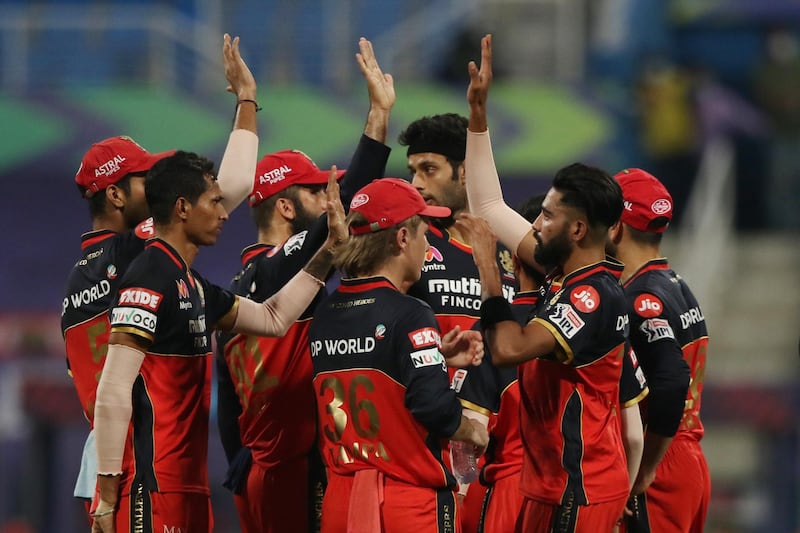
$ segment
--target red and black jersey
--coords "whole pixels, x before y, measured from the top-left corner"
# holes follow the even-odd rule
[[[229,461],[233,461],[242,446],[249,448],[254,461],[265,468],[305,455],[313,448],[316,434],[315,405],[312,383],[312,367],[307,334],[314,310],[327,293],[322,289],[294,325],[281,338],[223,334],[219,336],[217,355],[219,423],[222,443]],[[232,279],[231,290],[236,294],[260,303],[279,291],[289,280],[301,270],[322,245],[327,236],[327,217],[323,214],[309,230],[297,233],[278,246],[254,244],[242,251],[242,270]],[[340,182],[342,203],[347,207],[355,193],[372,180],[383,176],[390,151],[389,147],[365,135],[361,135],[358,145]]]
[[[420,280],[412,286],[408,293],[428,303],[435,314],[442,332],[447,333],[457,325],[464,331],[471,329],[476,321],[480,318],[481,292],[480,277],[472,255],[471,247],[452,238],[447,231],[431,225],[426,235],[430,246],[426,254]],[[497,261],[501,275],[504,296],[511,302],[518,287],[513,271],[512,253],[498,242],[497,249]]]
[[[492,484],[498,480],[519,472],[522,467],[523,455],[522,442],[520,434],[519,407],[520,397],[516,366],[506,367],[494,366],[487,346],[483,362],[479,366],[456,370],[451,384],[457,393],[463,407],[485,414],[489,417],[488,429],[490,436],[490,442],[485,454],[485,463],[481,472],[483,483]],[[523,324],[527,322],[537,299],[537,293],[517,293],[512,304],[512,310],[517,321]],[[480,321],[473,327],[480,330]]]
[[[657,372],[668,377],[662,379],[685,384],[685,376],[680,372],[683,367],[674,365],[674,361],[680,362],[682,357],[688,365],[691,377],[682,414],[676,435],[698,441],[703,437],[704,430],[700,418],[700,412],[708,337],[704,315],[696,299],[683,279],[670,268],[667,259],[661,258],[649,261],[636,272],[624,285],[625,295],[628,301],[631,324],[630,341],[650,382],[655,385],[655,379],[650,377]],[[654,400],[644,404],[648,415],[645,419],[650,431],[654,426],[653,416],[658,408]],[[672,435],[677,426],[673,425],[671,434],[668,427],[666,433]],[[663,368],[670,362],[669,368]]]
[[[96,391],[107,352],[107,343],[110,330],[108,319],[108,309],[123,275],[133,260],[145,247],[145,238],[152,236],[152,224],[148,222],[137,227],[137,232],[118,233],[108,230],[91,231],[81,236],[82,257],[73,267],[69,275],[62,305],[61,322],[62,333],[64,337],[68,369],[72,377],[85,417],[93,424]]]
[[[628,477],[620,425],[620,383],[624,357],[630,350],[627,342],[628,322],[626,303],[619,280],[623,265],[604,260],[566,275],[560,283],[550,283],[537,307],[535,322],[549,330],[557,342],[557,352],[527,362],[518,367],[522,413],[522,436],[525,451],[520,489],[528,498],[553,505],[586,505],[624,498],[628,492]]]
[[[313,448],[316,434],[315,407],[312,384],[312,366],[308,343],[308,328],[313,310],[325,296],[325,291],[321,290],[303,314],[282,337],[262,337],[240,334],[221,334],[222,364],[217,365],[220,382],[220,418],[238,415],[238,432],[242,445],[250,449],[255,462],[267,469],[283,461],[306,455]],[[293,236],[279,247],[257,244],[246,248],[242,254],[243,270],[233,280],[231,288],[235,293],[261,303],[275,293],[304,266],[319,247],[319,243],[306,245],[308,230]],[[226,436],[223,440],[230,460],[237,451]],[[237,403],[231,408],[224,405],[232,401]],[[226,398],[231,392],[235,392],[235,398]]]
[[[148,241],[146,248],[133,262],[123,277],[110,310],[111,331],[133,334],[151,341],[132,391],[132,426],[133,438],[126,443],[126,464],[121,481],[124,495],[128,492],[132,483],[140,483],[148,490],[162,492],[195,492],[208,494],[207,455],[211,368],[210,364],[211,342],[210,334],[216,322],[233,308],[236,297],[231,293],[207,281],[189,268],[177,252],[166,242],[157,238]]]
[[[317,308],[309,333],[314,370],[314,384],[319,422],[319,444],[326,465],[337,474],[346,475],[365,469],[377,469],[388,477],[417,486],[435,488],[455,487],[455,480],[443,463],[443,444],[458,429],[461,419],[461,406],[450,386],[444,359],[440,351],[440,332],[431,308],[416,298],[401,293],[384,277],[354,280],[343,279],[341,286]]]

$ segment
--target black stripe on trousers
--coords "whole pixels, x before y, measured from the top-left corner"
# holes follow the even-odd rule
[[[131,489],[129,501],[129,523],[131,533],[154,533],[152,514],[152,504],[149,490],[145,489],[143,483],[136,483]]]
[[[438,533],[455,533],[456,507],[455,495],[451,489],[446,488],[437,490],[436,499]]]
[[[479,520],[477,527],[477,533],[485,533],[485,522],[486,516],[490,502],[494,489],[494,484],[488,485],[488,487],[484,495]]]
[[[574,492],[571,491],[566,495],[565,502],[558,506],[556,508],[550,530],[554,533],[575,533],[578,517],[578,513],[581,506],[577,504]]]
[[[628,533],[651,533],[648,513],[647,508],[646,495],[643,493],[629,499],[628,504],[629,508],[633,511],[633,515],[628,517],[626,527]]]

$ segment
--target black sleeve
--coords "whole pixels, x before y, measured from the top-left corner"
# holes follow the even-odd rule
[[[405,405],[419,423],[434,435],[441,437],[449,437],[456,432],[461,422],[461,406],[454,391],[450,387],[448,374],[444,358],[439,349],[439,329],[432,310],[428,307],[417,304],[414,309],[403,310],[403,316],[398,322],[398,332],[395,338],[395,343],[402,383],[406,388]]]
[[[485,358],[480,366],[456,370],[453,376],[451,385],[458,397],[463,407],[488,415],[499,410],[500,398],[500,392],[497,374],[491,362],[491,356],[488,345],[484,342]],[[476,322],[472,329],[480,331],[480,323]]]
[[[644,317],[633,311],[630,315],[630,336],[631,344],[646,376],[650,391],[647,415],[647,430],[666,437],[674,436],[682,419],[690,378],[690,370],[685,360],[680,346],[669,323],[664,314]],[[628,295],[631,307],[637,294]]]
[[[241,414],[242,410],[224,355],[224,345],[231,337],[227,334],[218,334],[215,358],[217,381],[217,415],[220,437],[228,463],[231,464],[242,447],[238,422],[238,418]]]
[[[690,370],[677,343],[664,340],[648,345],[645,349],[635,350],[647,379],[650,390],[647,415],[647,430],[666,437],[674,436],[677,431],[684,412],[686,397],[690,380]]]
[[[200,276],[196,271],[192,271],[195,280],[201,285],[206,306],[206,321],[213,328],[221,318],[229,312],[235,303],[236,295],[232,292],[208,281]]]
[[[362,134],[357,147],[351,159],[350,164],[340,182],[340,197],[346,213],[349,209],[350,202],[357,191],[375,179],[383,177],[385,173],[385,169],[391,149],[387,146]],[[327,237],[327,212],[318,219],[309,231],[304,248],[305,264],[322,245]]]

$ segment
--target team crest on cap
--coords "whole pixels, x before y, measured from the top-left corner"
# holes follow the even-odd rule
[[[663,215],[667,213],[672,209],[671,203],[667,198],[662,198],[657,200],[652,203],[650,208],[653,213],[657,215]]]
[[[350,205],[350,209],[354,209],[359,207],[365,204],[369,201],[369,196],[364,193],[360,193],[355,196],[352,200]]]

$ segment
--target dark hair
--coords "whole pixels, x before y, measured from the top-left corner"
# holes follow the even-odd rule
[[[546,194],[539,194],[529,198],[525,201],[517,208],[517,212],[525,218],[528,222],[533,223],[541,212],[542,204]],[[523,261],[519,261],[520,265],[523,270],[537,285],[541,286],[545,280],[545,274]]]
[[[559,170],[556,174],[553,181],[553,188],[562,194],[561,203],[580,210],[585,214],[588,223],[596,238],[600,238],[604,241],[606,237],[604,232],[618,221],[623,209],[623,198],[619,184],[604,170],[579,163],[574,163]]]
[[[626,224],[626,230],[630,236],[631,240],[637,243],[646,245],[655,246],[661,245],[663,233],[658,233],[638,230]],[[663,219],[667,217],[659,217]]]
[[[251,218],[259,230],[268,230],[271,224],[272,214],[277,202],[281,198],[285,198],[290,200],[295,206],[302,205],[299,194],[301,187],[313,190],[317,187],[325,187],[322,185],[291,185],[283,190],[268,197],[257,205],[251,208]]]
[[[98,191],[87,198],[90,215],[93,218],[103,215],[106,209],[106,191],[104,190]],[[131,189],[131,177],[136,176],[143,176],[143,174],[127,174],[117,181],[114,185],[123,190],[126,195],[130,197]],[[87,188],[80,185],[77,185],[78,190],[82,197],[86,197]]]
[[[182,197],[194,205],[201,195],[210,187],[206,178],[216,179],[213,162],[192,152],[178,151],[173,155],[162,159],[155,164],[148,173],[145,182],[145,191],[147,202],[154,220],[155,224],[166,224],[170,223],[176,201]]]
[[[455,174],[458,167],[465,159],[466,142],[468,119],[455,113],[447,113],[438,115],[426,116],[416,120],[407,126],[399,135],[398,141],[401,146],[408,146],[407,155],[418,153],[428,152],[440,154],[447,158],[453,169]]]

